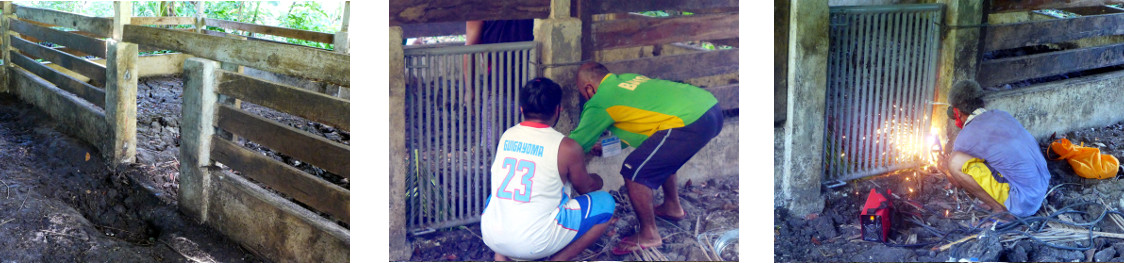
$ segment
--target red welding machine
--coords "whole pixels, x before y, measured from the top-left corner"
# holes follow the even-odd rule
[[[888,198],[891,190],[887,190],[885,194],[881,193],[875,189],[871,189],[860,216],[860,223],[862,236],[863,240],[877,242],[887,242],[891,226],[892,204]]]

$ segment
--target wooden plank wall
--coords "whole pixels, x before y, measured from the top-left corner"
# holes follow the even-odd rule
[[[1113,4],[1124,4],[1124,0],[1067,0],[1063,1],[1053,0],[988,0],[990,8],[986,13],[992,13],[1016,11],[1025,11],[1043,9],[1061,9],[1077,7],[1083,7],[1104,5]]]
[[[1061,75],[1069,73],[1124,64],[1124,42],[1109,45],[1060,50],[1044,53],[985,60],[981,61],[977,79],[982,86],[987,87],[1000,86],[1021,81]],[[994,52],[1025,47],[1069,42],[1087,38],[1120,35],[1124,35],[1124,18],[1124,13],[1108,14],[995,25],[986,27],[981,45],[981,52]],[[1083,9],[1084,4],[1103,4],[1102,2],[1074,1],[1083,3],[1061,6],[1066,8]],[[1053,5],[1035,5],[1031,3],[1024,3],[1026,8],[1061,8]]]
[[[403,1],[390,1],[390,27],[407,24],[443,22],[460,22],[474,20],[489,20],[498,18],[509,19],[521,19],[546,18],[550,13],[550,0],[517,0],[505,1],[483,0],[407,0]]]

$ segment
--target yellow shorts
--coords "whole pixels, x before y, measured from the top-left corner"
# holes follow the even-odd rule
[[[1010,189],[1009,183],[1002,183],[996,180],[996,177],[1002,178],[1003,176],[997,172],[994,173],[985,165],[984,160],[977,158],[973,158],[965,162],[960,171],[971,176],[983,190],[1000,204],[1005,206],[1005,201],[1007,200]]]

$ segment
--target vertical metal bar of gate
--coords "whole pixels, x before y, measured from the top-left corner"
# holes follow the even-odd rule
[[[408,164],[407,189],[407,226],[411,232],[426,231],[478,222],[483,210],[486,196],[490,194],[490,167],[499,138],[503,131],[517,123],[522,118],[518,111],[518,87],[536,75],[536,45],[532,41],[483,45],[432,47],[406,47],[404,51],[407,77],[406,108]],[[475,63],[469,66],[476,74],[465,79],[464,56],[475,58]]]
[[[921,164],[924,139],[930,129],[929,110],[934,94],[940,20],[943,14],[943,4],[913,4],[907,5],[833,7],[829,10],[831,23],[829,51],[825,132],[824,172],[825,182],[844,181],[888,172]]]

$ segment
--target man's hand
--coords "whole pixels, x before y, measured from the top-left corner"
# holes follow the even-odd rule
[[[594,155],[599,157],[602,156],[602,147],[600,142],[597,142],[591,149],[590,153]]]

